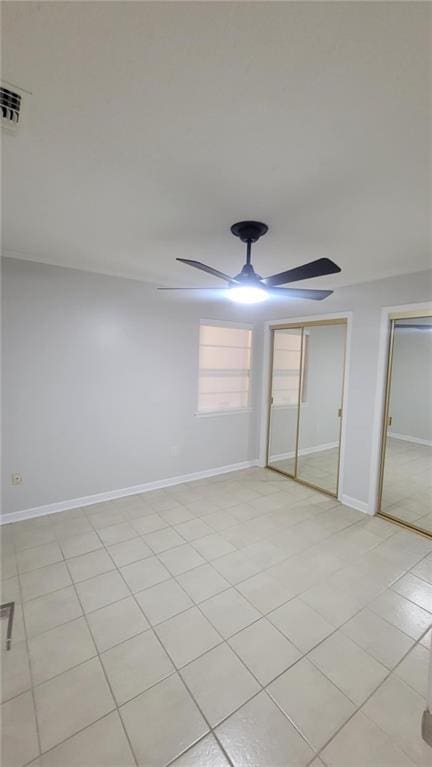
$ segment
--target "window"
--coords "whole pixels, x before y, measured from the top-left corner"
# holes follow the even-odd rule
[[[199,354],[199,388],[198,413],[208,413],[244,409],[248,408],[250,391],[251,350],[252,332],[251,328],[211,324],[201,324],[200,329]]]
[[[301,329],[297,332],[277,330],[274,335],[272,394],[272,402],[274,406],[284,407],[292,405],[297,405],[298,397],[301,353]],[[303,368],[301,399],[302,405],[306,402],[309,347],[309,335],[304,333]]]

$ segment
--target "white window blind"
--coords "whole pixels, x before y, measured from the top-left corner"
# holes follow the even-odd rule
[[[279,331],[274,335],[272,394],[272,404],[278,406],[297,405],[299,393],[301,352],[301,331],[295,333],[291,331],[286,333]],[[303,363],[303,374],[301,398],[302,403],[306,403],[306,388],[307,384],[309,336],[305,333],[304,338]]]
[[[217,412],[249,408],[251,356],[252,331],[248,328],[201,324],[200,329],[199,356],[199,387],[198,412],[203,413]]]

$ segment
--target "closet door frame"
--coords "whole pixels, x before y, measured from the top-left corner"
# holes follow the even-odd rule
[[[265,466],[270,469],[290,478],[303,485],[319,491],[333,498],[339,498],[339,488],[341,457],[341,446],[342,426],[344,415],[344,390],[346,374],[347,345],[348,337],[348,322],[346,317],[341,318],[301,321],[280,324],[270,325],[270,356],[267,413],[267,437]],[[298,452],[300,428],[301,404],[301,394],[303,387],[304,368],[303,364],[305,328],[318,327],[327,325],[340,325],[345,326],[344,358],[342,370],[341,392],[340,403],[341,401],[338,441],[338,453],[336,487],[335,493],[298,477]],[[273,363],[275,331],[293,329],[301,330],[301,344],[300,367],[297,407],[294,474],[275,467],[269,463],[269,458],[271,435],[271,417],[273,382]]]
[[[422,311],[411,311],[392,313],[388,314],[388,331],[387,356],[385,379],[385,389],[383,415],[381,427],[381,436],[378,491],[377,508],[377,515],[402,527],[410,529],[428,538],[432,538],[432,533],[411,523],[391,515],[386,512],[382,511],[382,500],[384,487],[385,467],[385,463],[387,443],[387,435],[391,395],[392,374],[393,369],[395,324],[398,320],[407,319],[414,319],[424,317],[432,317],[432,310],[426,309]]]

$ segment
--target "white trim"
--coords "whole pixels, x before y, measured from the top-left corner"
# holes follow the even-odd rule
[[[428,440],[421,438],[419,438],[392,432],[388,432],[388,436],[392,438],[417,444],[428,446],[432,446],[432,440]]]
[[[201,318],[199,321],[199,325],[207,325],[221,327],[228,327],[253,330],[256,325],[252,323],[229,321],[231,320],[218,320]]]
[[[373,510],[371,510],[368,503],[341,493],[339,498],[340,502],[346,506],[370,515],[373,515]]]
[[[349,392],[350,372],[351,350],[352,322],[352,313],[348,312],[346,317],[347,321],[346,328],[345,351],[343,385],[342,418],[340,437],[339,460],[338,493],[338,501],[343,497],[345,465],[346,442],[347,436],[347,428],[349,408]]]
[[[155,481],[120,489],[100,493],[84,497],[62,501],[9,513],[0,516],[0,525],[47,515],[129,496],[143,493],[179,484],[198,480],[253,467],[257,465],[257,460],[251,460],[192,473]]]
[[[330,443],[323,443],[323,444],[307,448],[300,449],[298,453],[300,457],[301,456],[319,452],[331,449],[338,447],[338,441]],[[295,457],[295,451],[285,453],[277,454],[269,456],[269,460],[274,461],[287,459]]]
[[[432,303],[428,301],[401,305],[383,307],[381,311],[380,336],[377,365],[377,380],[374,410],[374,425],[373,429],[370,471],[369,500],[370,513],[377,513],[381,457],[381,435],[385,401],[388,346],[390,327],[389,316],[396,313],[427,311],[432,311]]]
[[[352,315],[352,311],[343,311],[324,314],[316,314],[299,317],[295,316],[291,316],[286,318],[268,320],[264,323],[264,327],[267,329],[274,326],[276,328],[281,325],[294,325],[297,323],[320,322],[328,320],[342,320],[350,318]]]

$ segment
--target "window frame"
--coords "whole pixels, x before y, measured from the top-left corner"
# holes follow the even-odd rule
[[[220,320],[200,319],[198,327],[197,360],[197,380],[196,401],[197,405],[194,413],[195,417],[204,418],[252,413],[252,380],[254,347],[254,325],[250,323],[243,323],[225,320]],[[200,384],[200,332],[202,326],[212,326],[216,327],[249,330],[251,334],[250,359],[248,374],[249,379],[248,396],[248,402],[247,406],[240,408],[233,408],[204,411],[199,410]]]

